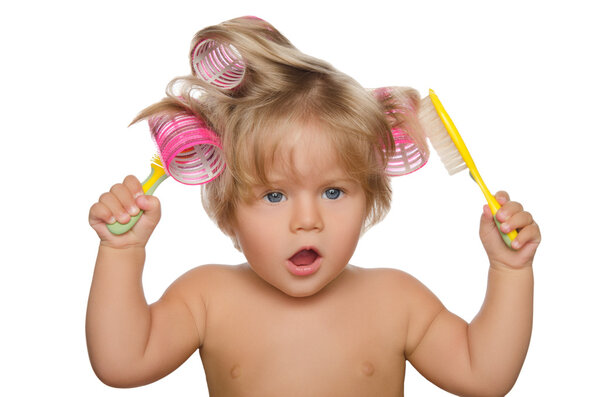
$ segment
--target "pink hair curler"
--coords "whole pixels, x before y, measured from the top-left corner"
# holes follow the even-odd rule
[[[392,129],[395,145],[395,150],[394,154],[389,160],[386,169],[386,173],[390,176],[399,176],[408,174],[418,170],[424,166],[428,159],[427,153],[420,148],[407,132],[401,129]]]
[[[399,113],[405,115],[405,122],[402,126],[391,127],[391,131],[394,139],[395,147],[394,153],[390,156],[386,169],[386,173],[390,176],[399,176],[411,173],[421,168],[427,163],[429,155],[428,151],[419,144],[417,134],[421,133],[418,123],[416,109],[404,93],[398,92],[398,88],[394,87],[375,88],[372,92],[378,101],[383,105],[388,122],[392,126],[396,123],[395,113]]]
[[[152,117],[148,121],[152,137],[158,148],[158,154],[153,157],[151,164],[151,173],[142,184],[144,194],[151,195],[160,184],[169,176],[182,183],[190,185],[196,185],[210,182],[223,172],[225,165],[219,138],[213,131],[208,128],[205,122],[187,111],[174,114],[163,114]],[[116,236],[127,232],[135,225],[142,215],[142,210],[136,215],[131,217],[130,222],[123,224],[116,222],[107,225],[108,229]]]
[[[192,185],[204,184],[211,181],[223,172],[226,165],[222,153],[222,148],[218,137],[215,132],[208,128],[204,121],[192,114],[183,111],[174,115],[164,114],[153,117],[148,121],[152,137],[158,148],[159,155],[166,172],[172,177],[183,184]]]
[[[194,73],[197,77],[215,86],[223,89],[230,90],[239,86],[244,76],[246,67],[241,55],[233,45],[227,43],[223,43],[212,39],[205,39],[198,42],[191,53],[191,61]]]
[[[195,76],[219,88],[226,90],[233,90],[240,86],[245,74],[246,68],[246,64],[241,54],[235,46],[229,42],[217,40],[212,38],[201,38],[191,51],[190,55],[192,70]],[[281,41],[280,34],[267,22],[262,19],[255,16],[244,16],[230,21],[243,20],[251,20],[255,22],[257,26],[263,29],[262,36],[276,42]]]

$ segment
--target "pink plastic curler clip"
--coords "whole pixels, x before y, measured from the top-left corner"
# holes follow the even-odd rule
[[[226,165],[222,153],[222,147],[219,139],[215,132],[209,129],[204,121],[192,114],[184,112],[173,115],[161,115],[150,118],[149,123],[152,137],[157,145],[160,158],[167,173],[179,182],[190,185],[204,184],[214,179],[224,171]]]
[[[241,55],[233,45],[209,39],[204,39],[199,42],[192,51],[191,56],[193,69],[196,76],[201,79],[217,87],[228,90],[233,89],[240,85],[245,73],[245,65]]]

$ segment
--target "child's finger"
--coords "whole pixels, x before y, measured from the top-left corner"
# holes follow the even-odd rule
[[[135,176],[131,175],[129,175],[124,179],[123,184],[124,185],[130,190],[133,195],[134,198],[137,198],[139,196],[144,194],[143,188],[141,183]]]
[[[507,233],[513,230],[519,230],[533,223],[533,219],[532,215],[528,212],[524,211],[520,211],[511,216],[501,223],[501,228],[502,232]]]
[[[161,215],[160,206],[160,202],[158,198],[154,196],[148,195],[142,195],[137,198],[136,201],[139,207],[144,210],[144,214],[145,220],[151,223],[157,224],[160,219]]]
[[[539,226],[533,220],[532,222],[520,230],[518,235],[513,242],[511,246],[515,249],[518,249],[529,243],[535,243],[535,245],[539,244],[541,240],[541,236]]]
[[[494,219],[493,218],[492,212],[488,204],[485,204],[483,207],[483,215],[486,219],[490,220]]]
[[[509,194],[505,191],[498,191],[495,196],[496,199],[500,205],[502,205],[510,201],[510,199]]]
[[[511,217],[515,214],[523,211],[523,207],[519,202],[509,201],[504,203],[500,209],[496,213],[496,219],[501,222],[507,221]]]
[[[106,206],[109,209],[116,220],[123,224],[129,222],[130,217],[121,202],[112,191],[102,194],[100,197],[99,202]]]
[[[97,202],[90,208],[89,217],[89,223],[92,225],[96,224],[99,221],[103,223],[108,223],[108,224],[112,223],[116,221],[116,219],[113,215],[113,213],[105,204],[101,202]]]
[[[124,184],[116,184],[111,188],[110,192],[115,195],[129,216],[133,216],[139,214],[139,209],[135,203],[135,199],[133,194],[131,190]]]

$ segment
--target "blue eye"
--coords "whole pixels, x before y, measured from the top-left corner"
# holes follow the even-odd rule
[[[286,198],[284,194],[280,192],[268,192],[263,198],[267,200],[268,202],[273,203],[278,203],[284,201],[285,201]]]
[[[343,193],[340,189],[334,188],[330,188],[326,190],[325,190],[322,197],[331,200],[335,200],[339,198]]]

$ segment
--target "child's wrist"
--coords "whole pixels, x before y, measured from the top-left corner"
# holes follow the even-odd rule
[[[104,255],[117,255],[121,257],[125,256],[135,258],[145,258],[145,245],[136,245],[118,246],[102,241],[99,246],[99,253],[102,253]]]
[[[123,236],[110,236],[113,238],[104,239],[100,239],[99,246],[117,250],[123,250],[138,249],[145,250],[145,248],[147,241],[141,242],[136,239],[126,238]]]
[[[522,266],[512,266],[508,264],[502,262],[496,261],[490,261],[490,270],[495,271],[502,273],[509,273],[513,274],[524,273],[528,273],[532,272],[532,261]]]

